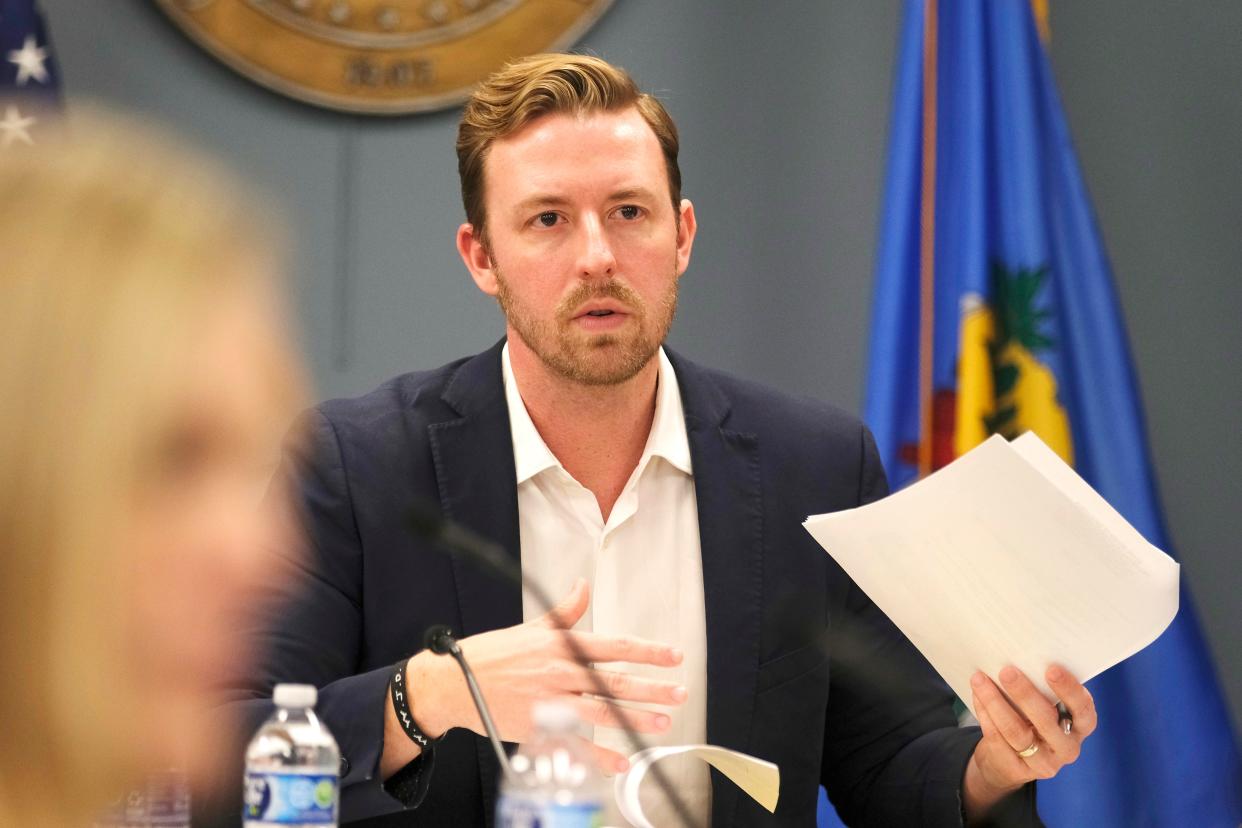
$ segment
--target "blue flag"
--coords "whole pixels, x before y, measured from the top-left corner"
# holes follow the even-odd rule
[[[907,0],[891,125],[889,166],[880,233],[865,412],[895,489],[939,468],[996,432],[1011,437],[1033,429],[1157,547],[1169,551],[1154,484],[1137,387],[1112,276],[1058,97],[1036,16],[1027,0]],[[1242,764],[1227,711],[1184,584],[1179,615],[1154,644],[1090,682],[1101,720],[1078,762],[1037,787],[1040,814],[1051,826],[1236,826],[1242,823]]]
[[[60,110],[60,89],[58,69],[53,59],[45,25],[34,0],[0,0],[0,152],[35,144],[39,134]]]

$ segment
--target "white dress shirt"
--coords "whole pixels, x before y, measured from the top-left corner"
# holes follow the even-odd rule
[[[706,742],[706,631],[701,552],[694,479],[680,391],[672,366],[662,348],[658,353],[659,369],[654,418],[644,451],[606,521],[593,494],[568,473],[547,446],[532,421],[520,395],[506,343],[502,353],[503,373],[516,464],[522,570],[557,602],[566,595],[577,578],[584,577],[591,585],[591,605],[575,629],[614,635],[626,634],[670,644],[684,651],[684,660],[677,669],[615,664],[604,667],[683,684],[689,693],[685,704],[662,709],[672,717],[669,730],[644,737],[650,745],[696,744]],[[660,762],[701,826],[710,823],[711,791],[709,770],[703,762],[675,757]],[[649,780],[643,787],[644,810],[654,825],[677,824],[672,811]],[[594,741],[627,756],[632,752],[623,731],[603,727],[594,729]],[[523,597],[524,620],[544,614],[528,594]]]

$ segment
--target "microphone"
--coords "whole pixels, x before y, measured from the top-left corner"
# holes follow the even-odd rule
[[[433,542],[450,551],[460,554],[482,570],[499,575],[513,582],[529,593],[544,612],[551,613],[555,606],[547,592],[537,583],[525,577],[520,566],[499,545],[458,524],[444,518],[437,508],[416,500],[407,512],[410,529],[418,536]],[[629,724],[579,644],[554,615],[557,628],[574,662],[584,668],[593,686],[593,694],[609,707],[627,738],[632,754],[648,748],[645,741]],[[681,824],[689,828],[695,825],[688,806],[668,778],[658,761],[649,766],[647,773],[672,806]],[[450,635],[446,638],[438,626],[427,632],[427,647],[438,653],[432,645],[447,647],[456,646],[456,641]],[[499,741],[491,729],[487,729],[494,746],[499,750]],[[464,670],[468,670],[457,646],[457,657]],[[476,704],[483,711],[481,692],[476,698]],[[473,694],[478,688],[467,675]],[[502,766],[512,772],[506,760]],[[431,634],[434,630],[437,634],[433,642]]]
[[[424,641],[426,648],[439,655],[449,655],[454,658],[464,676],[473,701],[503,773],[511,783],[516,783],[514,772],[503,747],[489,709],[472,671],[451,629],[445,625],[433,625],[427,629],[424,635]]]
[[[426,648],[439,655],[454,655],[455,651],[460,652],[459,646],[450,628],[446,625],[437,624],[428,628],[424,635],[424,643]]]

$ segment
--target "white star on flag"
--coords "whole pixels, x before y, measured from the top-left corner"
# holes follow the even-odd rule
[[[20,141],[33,146],[34,142],[28,129],[36,123],[36,119],[32,116],[22,116],[15,105],[7,105],[4,117],[0,122],[0,149],[8,149],[15,141]]]
[[[29,35],[25,38],[22,49],[10,51],[7,59],[18,67],[16,82],[18,86],[25,85],[31,77],[41,83],[46,83],[48,79],[48,73],[44,64],[48,57],[47,49],[39,46],[36,39],[33,35]]]

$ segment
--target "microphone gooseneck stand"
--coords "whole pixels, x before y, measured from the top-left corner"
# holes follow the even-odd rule
[[[449,655],[457,662],[465,678],[468,688],[501,768],[507,779],[512,783],[516,783],[516,777],[499,737],[498,731],[491,716],[489,708],[456,638],[449,627],[445,625],[434,625],[425,632],[424,641],[426,648],[439,655]]]
[[[555,606],[542,587],[522,574],[520,566],[511,559],[501,546],[441,516],[435,508],[416,501],[408,512],[409,526],[418,537],[432,541],[451,551],[460,553],[482,569],[503,576],[529,592],[544,612],[551,613]],[[607,705],[626,735],[632,752],[637,752],[648,748],[643,739],[627,722],[622,709],[612,698],[599,675],[591,667],[591,662],[568,630],[556,619],[557,627],[575,663],[585,668],[595,695]],[[459,646],[448,650],[465,672],[471,693],[502,767],[508,776],[512,771],[481,694]],[[687,805],[657,762],[649,766],[648,773],[673,807],[681,824],[687,828],[693,828],[695,823]],[[439,643],[447,647],[440,629],[433,627],[427,633],[430,649],[430,639],[433,631],[438,633]]]

